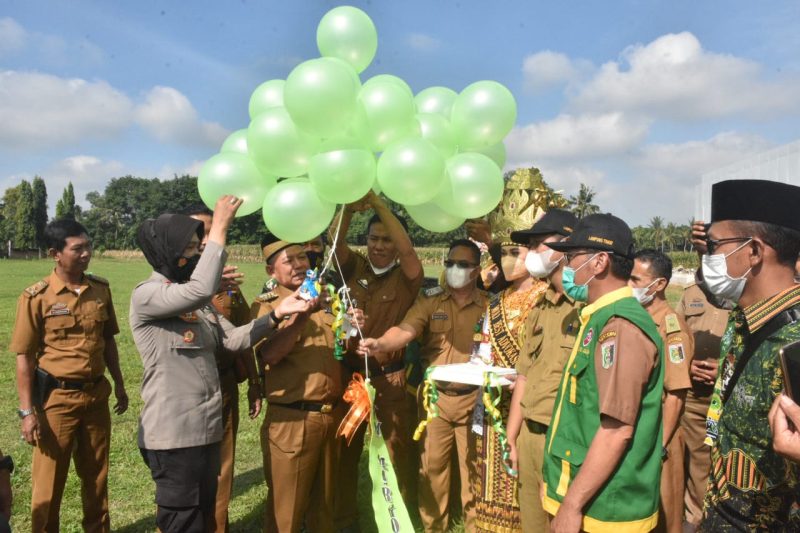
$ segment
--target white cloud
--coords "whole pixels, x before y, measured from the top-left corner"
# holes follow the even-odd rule
[[[62,78],[46,74],[11,71],[0,72],[0,122],[3,126],[0,130],[0,147],[36,150],[73,144],[85,139],[107,138],[116,135],[129,125],[131,117],[132,103],[128,97],[105,82]]]
[[[523,75],[525,87],[532,91],[537,92],[577,81],[581,72],[591,68],[590,63],[585,61],[574,62],[564,54],[547,50],[527,56],[523,62]]]
[[[135,112],[136,122],[160,141],[188,145],[206,146],[210,148],[218,148],[229,132],[218,123],[202,121],[199,117],[197,112],[187,97],[174,88],[158,86],[150,90],[145,98],[145,102],[137,107]]]
[[[552,120],[515,128],[506,139],[509,160],[513,162],[535,162],[542,159],[565,159],[576,160],[616,155],[623,153],[638,145],[647,135],[648,121],[628,117],[621,113],[575,115],[563,114]]]
[[[783,113],[800,113],[800,79],[784,76],[776,80],[767,80],[760,65],[745,59],[704,50],[696,37],[688,32],[661,36],[647,45],[635,45],[625,50],[620,60],[604,64],[595,77],[578,89],[572,101],[572,108],[585,111],[603,112],[612,110],[638,113],[666,119],[686,121],[742,115],[753,118],[764,119]]]
[[[184,165],[177,165],[167,164],[161,167],[161,168],[156,174],[157,177],[162,180],[167,180],[172,179],[176,176],[180,177],[184,175],[197,176],[205,162],[205,160],[196,160]]]
[[[420,33],[411,33],[406,40],[407,44],[414,49],[420,51],[428,51],[438,49],[441,45],[441,41],[431,36]]]
[[[0,56],[14,53],[22,49],[26,44],[28,40],[28,35],[25,29],[13,19],[8,17],[0,18]]]

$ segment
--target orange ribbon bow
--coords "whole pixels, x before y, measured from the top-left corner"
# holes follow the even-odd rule
[[[368,417],[371,409],[369,397],[365,384],[363,376],[357,373],[354,373],[351,380],[346,389],[342,399],[351,404],[351,407],[338,428],[337,435],[345,437],[349,446],[353,437],[360,426]]]

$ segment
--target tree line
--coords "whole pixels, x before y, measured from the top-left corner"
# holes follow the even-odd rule
[[[55,218],[70,218],[80,221],[88,230],[96,250],[136,249],[136,231],[142,221],[167,212],[179,212],[189,206],[202,203],[197,190],[196,177],[187,175],[177,176],[170,180],[148,179],[128,175],[111,179],[102,192],[92,191],[85,197],[90,206],[84,210],[76,203],[73,185],[69,183],[56,203]],[[0,202],[0,236],[3,252],[8,252],[8,246],[15,250],[46,250],[42,232],[48,221],[47,206],[47,190],[44,180],[37,176],[30,182],[23,180],[16,186],[6,189]],[[639,248],[649,247],[665,251],[691,251],[690,224],[680,225],[665,222],[661,217],[653,217],[648,226],[637,226],[632,229]],[[412,242],[421,247],[436,247],[445,246],[454,239],[467,236],[463,227],[447,233],[432,233],[422,228],[406,215],[400,205],[389,201],[390,208],[405,218]],[[258,244],[267,232],[260,211],[235,220],[229,232],[229,243],[234,244]],[[600,207],[594,203],[595,190],[582,183],[577,194],[568,198],[567,207],[579,217],[601,212]],[[355,244],[366,244],[366,229],[371,212],[355,213],[351,224],[349,241]]]

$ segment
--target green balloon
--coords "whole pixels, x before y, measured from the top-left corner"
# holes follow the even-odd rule
[[[349,63],[359,74],[372,62],[377,50],[377,32],[374,24],[368,15],[363,11],[357,8],[349,6],[340,6],[331,10],[324,15],[317,28],[317,45],[321,55],[325,57],[336,57]]]
[[[266,110],[259,114],[250,124],[247,135],[248,151],[261,172],[266,174],[285,177],[299,176],[306,173],[311,156],[316,152],[318,141],[312,137],[298,129],[284,107],[275,107]]]
[[[454,128],[460,149],[464,151],[477,147],[493,145],[501,141],[513,128],[516,118],[516,102],[511,92],[503,85],[495,81],[486,80],[473,83],[463,90],[456,99],[453,105],[451,116],[451,122]]]
[[[309,169],[309,177],[317,192],[322,199],[339,204],[347,204],[360,199],[365,196],[375,182],[376,162],[373,153],[367,150],[359,150],[341,150],[319,153],[312,157]]]
[[[221,146],[220,151],[222,153],[232,152],[246,155],[248,154],[247,147],[247,129],[240,129],[230,134]]]
[[[286,109],[299,128],[317,137],[323,138],[333,136],[346,128],[352,119],[355,111],[360,87],[352,68],[342,61],[326,58],[319,58],[303,62],[294,68],[287,78],[284,90],[284,100]]]
[[[452,107],[458,95],[454,90],[445,87],[436,86],[425,89],[415,96],[415,102],[418,113],[433,113],[438,114],[450,120]]]
[[[319,145],[318,153],[328,152],[340,150],[350,150],[367,149],[363,143],[353,136],[344,134],[322,140]]]
[[[251,120],[264,110],[269,108],[284,106],[283,93],[284,95],[285,80],[275,79],[264,82],[259,85],[252,94],[249,103],[249,115]]]
[[[473,148],[468,152],[476,152],[485,155],[494,161],[501,170],[502,170],[506,162],[507,156],[506,147],[502,141],[491,146]]]
[[[415,114],[415,108],[412,95],[402,86],[393,81],[385,79],[369,80],[364,84],[358,97],[359,103],[355,118],[352,125],[353,134],[373,151],[382,151],[390,144],[407,136],[413,131]]]
[[[485,155],[476,153],[460,153],[447,160],[446,167],[446,176],[444,183],[435,199],[436,204],[451,215],[463,217],[467,219],[480,217],[492,211],[498,204],[502,198],[504,187],[502,172],[494,162]]]
[[[336,205],[320,198],[309,181],[305,179],[297,178],[281,181],[267,193],[263,201],[262,215],[268,230],[282,240],[292,243],[303,243],[315,238],[324,232],[332,221]]]
[[[377,179],[383,194],[393,201],[407,205],[418,205],[428,202],[438,193],[444,178],[445,165],[443,156],[433,144],[421,138],[407,138],[392,144],[382,153],[377,165]]]
[[[405,208],[410,217],[421,227],[431,232],[442,233],[451,231],[462,226],[466,220],[463,217],[453,216],[442,210],[439,206],[432,202],[414,206],[407,205]]]
[[[381,74],[371,77],[366,83],[373,82],[386,82],[393,83],[404,89],[412,98],[414,97],[413,92],[410,86],[400,77],[389,74]]]
[[[229,194],[243,199],[243,203],[237,212],[236,217],[248,215],[258,210],[262,205],[267,192],[277,184],[274,176],[264,175],[258,170],[252,160],[246,155],[233,152],[219,153],[206,161],[199,173],[197,184],[200,196],[203,201],[210,209],[214,209],[217,200],[224,195]]]
[[[443,157],[448,158],[456,153],[456,145],[455,136],[448,120],[440,115],[436,114],[420,113],[416,116],[421,128],[421,137],[429,141],[442,153]]]

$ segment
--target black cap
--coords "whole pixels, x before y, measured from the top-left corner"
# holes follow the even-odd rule
[[[510,237],[514,242],[529,244],[529,238],[544,235],[558,234],[567,237],[571,235],[578,222],[577,217],[571,212],[561,209],[551,209],[544,214],[530,229],[511,232]]]
[[[565,241],[550,243],[546,243],[548,247],[558,251],[565,252],[576,249],[587,249],[611,252],[618,255],[629,258],[633,257],[634,250],[632,233],[628,225],[621,219],[610,214],[594,214],[580,219],[573,233]]]
[[[712,187],[712,195],[711,222],[717,222],[727,220],[738,220],[768,223],[783,227],[800,231],[800,219],[797,210],[800,205],[800,187],[773,181],[748,179],[746,180],[729,180],[716,183]]]

